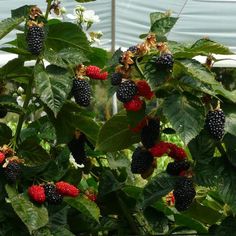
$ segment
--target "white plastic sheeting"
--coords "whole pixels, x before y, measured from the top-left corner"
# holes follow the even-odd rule
[[[230,47],[230,49],[236,52],[236,0],[116,0],[115,3],[115,43],[116,47],[128,47],[139,42],[138,36],[149,31],[149,14],[152,12],[159,11],[164,12],[171,9],[173,16],[179,16],[179,19],[174,27],[168,36],[169,39],[181,42],[193,42],[202,37],[208,37],[213,40],[220,42]],[[94,25],[93,29],[102,31],[104,35],[100,46],[107,49],[111,49],[112,41],[112,0],[98,0],[94,2],[85,3],[84,6],[95,11],[100,16],[101,22]],[[45,0],[0,0],[0,20],[10,16],[10,10],[21,6],[25,4],[37,4],[43,11],[45,6]],[[73,0],[61,0],[63,6],[67,9],[68,13],[72,13],[74,8],[78,3]],[[11,34],[1,42],[5,42],[13,39],[13,34]]]

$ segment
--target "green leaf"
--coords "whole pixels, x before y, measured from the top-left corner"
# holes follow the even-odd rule
[[[44,163],[45,162],[49,161],[50,157],[48,153],[40,146],[38,142],[34,137],[34,136],[31,136],[23,142],[22,142],[18,148],[19,152],[18,150],[19,153],[24,159],[29,166],[36,166]],[[35,135],[35,133],[33,134]]]
[[[81,196],[79,196],[75,198],[70,198],[68,197],[64,198],[64,201],[71,206],[79,211],[83,214],[90,218],[95,220],[95,221],[99,222],[100,211],[97,205],[92,201],[80,195]]]
[[[23,6],[22,6],[16,9],[11,10],[11,14],[12,18],[17,17],[23,17],[21,16],[27,17],[29,13],[30,7],[34,5],[25,5]]]
[[[224,112],[226,117],[225,128],[225,132],[227,132],[235,136],[236,136],[236,111],[235,104],[222,103],[222,108]]]
[[[180,136],[182,140],[185,144],[189,143],[194,137],[198,135],[203,127],[204,123],[205,112],[203,107],[200,101],[197,97],[190,96],[189,94],[174,94],[164,99],[163,110],[164,114],[167,118],[172,126]]]
[[[193,229],[197,231],[197,233],[204,234],[206,234],[208,232],[206,227],[202,224],[196,220],[193,219],[187,216],[180,214],[175,214],[174,216],[175,220],[175,224],[182,226],[185,226],[189,228],[189,229]]]
[[[8,144],[10,140],[12,137],[12,131],[6,124],[2,123],[0,123],[0,145],[7,144]]]
[[[155,33],[159,37],[161,35],[163,35],[167,33],[172,29],[176,22],[177,22],[178,18],[171,17],[169,16],[165,16],[160,19],[156,20],[151,26],[151,27],[150,31]]]
[[[53,232],[53,236],[63,236],[61,235],[66,236],[75,236],[75,234],[74,234],[70,231],[64,227],[58,227],[54,229]]]
[[[186,211],[185,210],[184,215],[188,216],[195,219],[204,224],[208,224],[211,225],[215,223],[222,218],[222,214],[219,213],[219,212],[212,209],[208,207],[202,205],[195,201],[195,202],[192,203],[190,208]]]
[[[175,60],[175,63],[179,66],[181,67],[185,74],[195,79],[203,82],[207,84],[213,84],[211,85],[218,84],[218,83],[215,79],[215,77],[213,73],[212,73],[204,66],[199,62],[193,59],[184,59],[182,60],[178,59],[180,60]]]
[[[40,97],[40,98],[53,112],[56,117],[58,113],[66,100],[67,97],[71,90],[72,84],[72,79],[71,79],[69,74],[66,70],[56,66],[52,66],[48,67],[46,72],[41,65],[37,65],[35,68],[35,84],[36,92]]]
[[[83,109],[82,109],[76,104],[71,102],[67,102],[62,108],[57,117],[55,120],[52,117],[52,122],[54,125],[56,130],[57,138],[58,143],[65,143],[69,142],[72,138],[75,130],[76,128],[83,132],[92,143],[95,144],[96,142],[100,126],[93,119],[85,114]]]
[[[192,140],[191,141],[188,145],[189,150],[193,159],[199,163],[207,164],[211,161],[215,151],[216,145],[216,143],[206,131],[202,131],[197,137]]]
[[[17,26],[24,21],[24,17],[19,17],[21,18],[9,18],[5,19],[0,22],[0,39],[1,39],[14,29],[17,27],[15,26]]]
[[[229,160],[234,167],[236,167],[236,145],[235,147],[236,140],[236,136],[234,136],[230,134],[226,134],[224,137],[223,141],[225,145],[225,147],[227,151],[227,156]]]
[[[221,54],[225,55],[232,54],[233,54],[229,49],[229,48],[219,43],[206,38],[205,38],[197,40],[192,46],[191,45],[190,51],[194,52],[194,51],[198,53],[198,55],[202,55],[203,52],[204,54],[205,55],[206,55],[210,53]]]
[[[80,27],[75,24],[67,22],[56,22],[58,23],[48,25],[48,33],[47,37],[46,44],[47,49],[51,48],[56,51],[61,51],[62,49],[69,48],[76,48],[85,51],[89,51],[89,45],[85,34],[81,29]]]
[[[144,208],[153,204],[162,197],[166,195],[173,190],[175,183],[175,179],[172,177],[164,173],[162,173],[155,177],[144,187],[143,192],[143,198],[141,203],[140,204],[142,208]]]
[[[44,226],[48,223],[48,214],[47,209],[43,206],[38,207],[31,202],[26,194],[18,194],[14,188],[8,185],[5,186],[7,192],[10,199],[10,202],[15,212],[27,227],[30,233],[32,233],[32,231],[36,230]]]
[[[91,51],[87,56],[89,60],[89,64],[92,65],[99,66],[97,67],[103,68],[106,64],[108,60],[108,54],[106,50],[99,48],[93,47],[92,46]]]
[[[96,146],[96,150],[98,150],[110,152],[121,150],[127,148],[133,144],[138,142],[140,139],[140,135],[138,135],[129,130],[128,124],[127,117],[126,115],[122,113],[118,113],[105,123],[102,127],[100,131],[98,136],[98,140]]]
[[[156,21],[157,21],[161,19],[166,17],[167,15],[165,13],[159,12],[153,12],[151,13],[150,14],[150,22],[152,26]]]
[[[218,84],[212,85],[212,87],[215,93],[216,94],[220,95],[233,102],[234,103],[236,103],[236,90],[231,91],[227,90],[219,83]]]
[[[79,64],[82,64],[88,60],[83,51],[79,49],[73,48],[68,48],[64,49],[60,50],[62,51],[57,52],[52,49],[46,50],[45,49],[44,55],[45,59],[52,64],[59,66],[59,67],[68,68],[68,66],[70,66],[72,67]]]

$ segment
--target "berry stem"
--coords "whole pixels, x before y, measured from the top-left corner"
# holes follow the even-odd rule
[[[219,141],[216,145],[216,146],[218,150],[221,154],[223,156],[227,156],[227,154],[223,146]]]
[[[47,0],[47,6],[45,15],[45,19],[47,19],[51,8],[51,4],[53,0]]]

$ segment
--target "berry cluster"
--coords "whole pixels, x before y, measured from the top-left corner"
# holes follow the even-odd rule
[[[190,164],[189,161],[185,160],[181,160],[179,161],[175,160],[174,162],[170,162],[167,166],[166,171],[167,173],[174,176],[183,175],[185,171],[186,171],[190,168]]]
[[[60,181],[55,184],[49,183],[44,184],[40,185],[33,185],[28,188],[28,194],[31,200],[34,202],[41,204],[45,202],[56,205],[61,203],[63,201],[63,197],[66,196],[73,197],[77,197],[80,193],[79,189],[72,185],[64,181]]]
[[[196,194],[196,192],[194,188],[193,182],[191,178],[184,177],[180,177],[180,179],[178,179],[175,185],[173,193],[175,200],[175,208],[179,211],[184,211],[188,209],[192,202]]]
[[[86,76],[90,77],[91,79],[100,80],[106,80],[108,76],[108,72],[101,72],[101,69],[100,68],[96,66],[91,65],[87,67],[86,70]]]
[[[9,184],[13,184],[17,182],[21,177],[22,171],[22,164],[23,160],[16,156],[15,155],[14,151],[7,145],[2,145],[4,146],[0,147],[0,164],[2,164],[3,170],[6,180]]]
[[[161,71],[168,71],[172,70],[174,61],[173,58],[173,56],[169,53],[165,53],[156,58],[155,62],[156,66],[157,69]]]
[[[224,112],[220,109],[217,109],[213,111],[209,111],[206,117],[205,123],[205,127],[213,138],[217,140],[221,140],[223,138],[224,134],[225,116]]]

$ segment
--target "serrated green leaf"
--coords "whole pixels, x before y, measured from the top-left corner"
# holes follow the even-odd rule
[[[99,66],[97,67],[103,68],[106,64],[108,60],[108,55],[107,51],[101,48],[92,47],[90,53],[86,54],[89,60],[89,64],[92,65]]]
[[[68,66],[72,66],[72,67],[79,64],[82,64],[88,60],[85,55],[84,52],[78,49],[74,48],[68,48],[64,49],[60,50],[62,51],[57,52],[52,49],[45,50],[44,52],[44,56],[46,60],[52,64],[65,68],[68,68]]]
[[[56,51],[60,51],[65,48],[77,48],[84,51],[88,51],[90,50],[88,41],[85,34],[81,29],[80,27],[75,24],[67,22],[59,22],[57,23],[48,25],[48,33],[47,37],[46,44],[47,49],[51,48]]]
[[[189,95],[179,94],[174,94],[164,99],[163,110],[164,114],[167,118],[172,126],[180,136],[180,137],[185,144],[189,143],[192,139],[198,135],[203,127],[205,118],[205,111],[200,101],[197,97],[193,97]]]
[[[17,27],[15,26],[17,26],[24,21],[24,17],[21,17],[17,18],[8,18],[1,21],[0,22],[0,39],[1,39],[14,29]]]
[[[224,127],[225,131],[226,132],[227,132],[235,136],[236,136],[236,106],[235,104],[231,104],[223,103],[222,106],[222,108],[224,112],[226,117],[225,128]]]
[[[5,186],[7,192],[10,199],[10,202],[15,212],[20,218],[22,221],[27,227],[30,233],[32,233],[32,231],[36,230],[44,226],[48,223],[48,214],[47,209],[43,206],[38,207],[35,205],[29,200],[27,195],[23,194],[18,194],[15,189],[15,188],[8,185]]]
[[[121,150],[127,148],[133,144],[138,142],[140,139],[140,135],[138,135],[134,133],[129,129],[126,115],[121,113],[118,113],[118,114],[114,116],[103,125],[100,131],[98,136],[98,140],[96,146],[96,150],[98,150],[110,152]]]
[[[64,227],[59,227],[55,228],[52,232],[53,232],[53,236],[63,236],[61,235],[66,236],[75,236],[75,234],[74,234],[70,231]]]
[[[170,17],[171,16],[167,16],[163,17],[155,21],[151,26],[151,27],[150,31],[156,34],[157,34],[158,38],[161,35],[163,35],[167,33],[172,29],[176,22],[177,22],[178,18]]]
[[[37,65],[35,68],[35,84],[36,92],[40,97],[40,98],[53,112],[56,117],[58,113],[62,107],[67,97],[71,90],[72,84],[72,79],[71,79],[69,74],[66,70],[56,66],[51,66],[47,68],[46,72],[41,65]]]
[[[175,63],[180,66],[181,66],[185,74],[197,80],[204,82],[204,83],[214,85],[219,83],[215,80],[215,77],[213,73],[212,73],[204,66],[199,62],[193,59],[184,59],[182,60],[175,60]]]
[[[153,204],[162,197],[166,195],[173,190],[175,183],[175,179],[172,177],[164,173],[162,173],[155,177],[144,187],[143,192],[143,198],[139,205],[143,208],[144,208]]]
[[[83,196],[79,195],[81,196],[79,196],[75,198],[70,198],[68,197],[64,198],[64,201],[71,206],[79,211],[83,214],[90,218],[95,220],[95,221],[99,222],[100,211],[97,205],[92,201],[88,199]]]
[[[236,90],[231,91],[227,90],[219,83],[217,84],[212,85],[212,87],[215,93],[222,96],[231,101],[234,103],[236,103]]]
[[[165,13],[159,12],[154,12],[150,13],[150,22],[152,26],[154,23],[162,18],[166,17],[167,15]]]
[[[236,140],[236,136],[230,135],[232,134],[226,134],[224,137],[223,142],[224,142],[227,153],[227,157],[233,166],[236,167],[236,145],[235,147]]]

